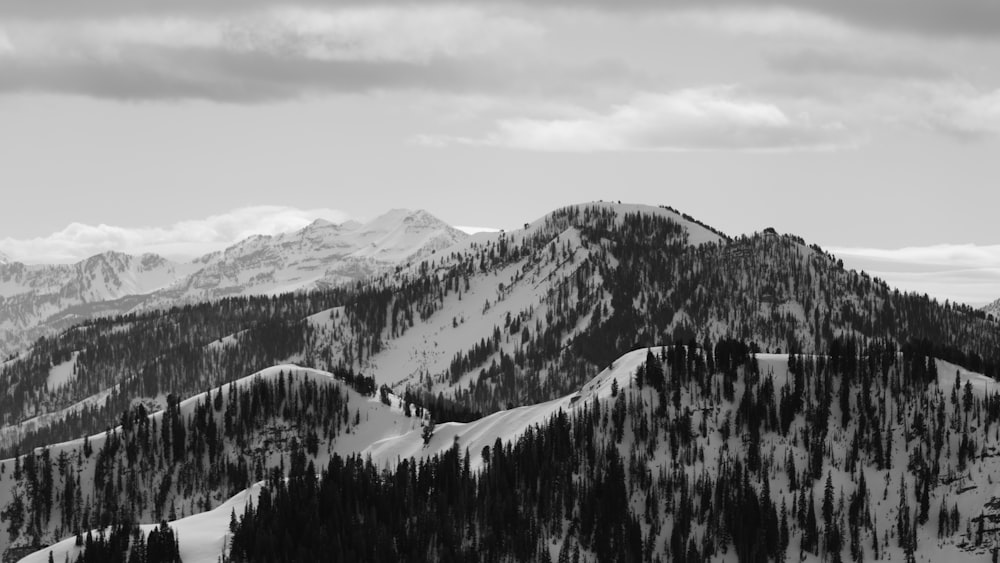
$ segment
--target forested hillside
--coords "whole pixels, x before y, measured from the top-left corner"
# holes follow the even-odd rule
[[[209,510],[275,471],[305,471],[306,465],[323,464],[337,446],[356,452],[372,442],[412,430],[420,425],[423,412],[386,393],[377,394],[372,381],[343,373],[341,377],[291,366],[275,367],[184,400],[168,394],[166,410],[150,414],[141,403],[121,413],[118,426],[94,436],[39,449],[32,453],[0,462],[0,516],[6,524],[0,532],[4,544],[42,545],[71,534],[81,539],[92,528],[129,526],[136,523],[169,520]]]
[[[229,561],[283,561],[325,559],[344,561],[686,561],[725,560],[752,561],[990,560],[998,542],[991,523],[999,517],[1000,497],[992,478],[1000,468],[1000,384],[911,349],[898,353],[876,345],[860,350],[838,341],[827,356],[751,354],[747,347],[731,342],[710,351],[679,345],[631,352],[558,406],[524,407],[494,416],[510,420],[549,413],[542,421],[505,434],[495,424],[484,434],[478,422],[433,429],[418,453],[387,465],[365,452],[317,456],[306,448],[290,446],[287,465],[266,471],[258,501],[233,508],[220,525]],[[129,525],[119,525],[108,535],[78,547],[72,537],[52,548],[57,557],[86,557],[112,545],[141,546]],[[418,439],[414,433],[390,439],[394,444]]]
[[[995,555],[998,496],[991,479],[999,468],[1000,392],[997,384],[911,350],[901,355],[877,346],[862,350],[836,345],[829,356],[763,356],[755,359],[735,346],[714,355],[682,346],[630,354],[616,371],[611,395],[558,413],[508,442],[499,440],[473,455],[459,439],[448,451],[429,458],[405,460],[386,471],[359,457],[333,458],[320,477],[310,472],[268,479],[259,503],[246,509],[232,535],[230,561],[288,561],[329,557],[345,561],[702,561],[729,558],[744,561],[824,560],[831,561],[910,560],[984,560]],[[482,471],[472,471],[469,460],[481,461]]]

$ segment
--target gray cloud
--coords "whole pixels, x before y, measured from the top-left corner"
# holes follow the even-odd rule
[[[942,244],[928,247],[912,247],[897,249],[849,248],[827,248],[835,255],[842,258],[849,267],[863,270],[886,281],[892,286],[908,291],[927,293],[940,299],[949,299],[974,305],[990,302],[996,299],[1000,282],[1000,245],[952,244]]]
[[[316,94],[343,93],[364,93],[382,90],[419,90],[452,94],[502,95],[506,94],[545,95],[588,94],[598,86],[623,85],[627,88],[649,84],[654,79],[622,63],[600,61],[573,67],[557,67],[546,63],[511,65],[499,61],[486,65],[481,61],[436,58],[425,62],[394,61],[320,60],[266,53],[239,53],[200,48],[168,49],[136,48],[112,61],[93,58],[73,58],[39,61],[22,61],[0,57],[0,93],[44,92],[137,101],[198,99],[223,102],[254,103],[277,101]]]
[[[736,0],[737,5],[781,5],[796,9],[804,9],[828,14],[862,26],[925,33],[951,35],[1000,36],[1000,4],[992,0],[950,0],[945,2],[938,0],[840,0],[833,2],[822,0],[805,0],[798,2],[787,2],[767,0]]]
[[[771,67],[781,72],[793,74],[838,74],[882,78],[942,79],[952,75],[951,71],[928,60],[904,57],[881,56],[876,54],[812,49],[804,49],[767,56],[768,63]]]
[[[513,92],[536,95],[579,93],[621,84],[631,88],[654,79],[617,60],[591,60],[580,64],[552,63],[538,57],[512,57],[535,43],[545,30],[534,23],[473,8],[440,6],[427,8],[351,8],[338,11],[282,8],[228,16],[211,15],[174,17],[140,16],[101,20],[63,21],[19,21],[0,24],[0,93],[49,92],[128,100],[202,99],[240,103],[273,101],[313,94],[367,92],[384,89],[408,89],[457,94],[509,94]]]
[[[704,2],[696,0],[628,0],[621,2],[608,2],[604,0],[544,0],[533,2],[521,0],[479,0],[478,5],[518,5],[529,9],[550,8],[587,8],[595,10],[613,12],[735,8],[747,9],[770,8],[784,8],[822,13],[866,27],[945,35],[1000,36],[1000,3],[993,0],[840,0],[833,2],[826,0],[723,0],[708,7]],[[177,0],[167,3],[151,0],[91,0],[87,2],[57,3],[16,0],[0,5],[0,16],[7,18],[61,19],[114,17],[138,15],[191,14],[214,14],[246,11],[250,9],[272,7],[279,3],[272,0]],[[294,4],[327,8],[339,6],[368,6],[372,4],[358,0],[297,0]],[[426,2],[414,0],[384,0],[379,4],[389,6],[427,6]]]
[[[489,78],[460,63],[445,61],[423,64],[392,62],[314,61],[256,54],[252,55],[189,49],[175,52],[167,56],[160,54],[111,62],[87,60],[75,61],[67,60],[34,64],[0,61],[0,92],[50,92],[127,100],[203,99],[216,101],[261,102],[292,98],[313,93],[331,92],[352,93],[384,88],[446,89],[450,91],[487,86]]]
[[[880,116],[924,130],[944,134],[963,141],[981,141],[1000,136],[1000,89],[982,89],[964,81],[952,81],[919,83],[912,86],[885,93],[875,108]]]

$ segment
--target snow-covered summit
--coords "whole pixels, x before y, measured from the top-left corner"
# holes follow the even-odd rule
[[[621,223],[626,215],[633,214],[641,214],[662,217],[678,224],[688,233],[688,243],[695,246],[706,243],[719,243],[724,241],[724,236],[692,218],[677,211],[670,207],[641,204],[599,201],[572,206],[579,208],[589,207],[588,208],[614,211],[618,217],[617,221]]]
[[[57,293],[64,299],[77,299],[81,302],[89,302],[116,299],[126,295],[149,293],[167,286],[186,271],[181,265],[154,254],[135,256],[117,252],[105,252],[73,264],[61,265],[26,265],[19,262],[6,262],[5,267],[0,273],[0,296],[8,298],[26,294],[42,295]],[[0,314],[0,322],[5,319]]]
[[[435,251],[448,247],[468,236],[424,211],[393,210],[367,223],[348,222],[341,224],[318,220],[297,231],[271,236],[254,236],[224,250],[201,257],[194,262],[200,266],[199,270],[156,299],[157,303],[174,300],[188,301],[236,295],[273,294],[318,288],[355,280],[379,273],[402,262],[418,260]]]

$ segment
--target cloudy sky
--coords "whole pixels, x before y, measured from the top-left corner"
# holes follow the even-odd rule
[[[779,0],[469,1],[460,3],[227,0],[94,0],[64,4],[13,0],[0,4],[0,252],[27,262],[68,261],[110,248],[184,255],[255,232],[269,233],[302,226],[316,217],[369,219],[392,207],[424,208],[452,224],[512,228],[567,203],[604,199],[671,205],[735,236],[769,227],[801,236],[902,287],[975,304],[1000,298],[1000,238],[993,192],[1000,165],[1000,6],[995,0]]]

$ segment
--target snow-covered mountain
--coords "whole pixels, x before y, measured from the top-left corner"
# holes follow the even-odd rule
[[[351,221],[338,225],[320,219],[299,231],[273,236],[253,236],[223,251],[209,254],[193,261],[196,271],[167,290],[157,294],[151,302],[156,305],[206,300],[236,295],[273,294],[327,287],[364,278],[400,264],[416,261],[453,245],[468,236],[424,211],[395,209],[365,224]]]
[[[8,352],[42,334],[99,314],[125,313],[136,303],[130,300],[118,301],[128,296],[149,294],[167,287],[192,271],[191,266],[175,263],[153,254],[134,256],[116,252],[107,252],[70,265],[31,265],[10,261],[0,261],[0,352]]]
[[[233,296],[268,295],[327,287],[363,278],[424,257],[455,244],[468,236],[425,212],[396,209],[366,223],[349,222],[339,225],[320,220],[298,231],[274,236],[253,236],[223,251],[211,253],[187,263],[175,263],[154,254],[135,256],[109,251],[71,265],[27,265],[0,257],[0,358],[37,338],[89,318]]]

